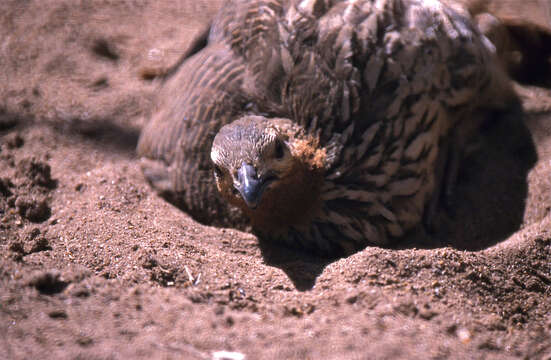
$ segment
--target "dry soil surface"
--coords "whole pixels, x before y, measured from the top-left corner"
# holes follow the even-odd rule
[[[323,259],[288,249],[260,247],[254,235],[200,224],[156,195],[142,178],[134,151],[140,129],[153,108],[159,83],[145,76],[174,64],[219,5],[213,2],[154,0],[1,0],[0,5],[0,334],[0,359],[368,359],[551,358],[551,92],[547,87],[519,86],[526,113],[502,116],[482,131],[477,146],[464,161],[453,205],[440,216],[440,226],[430,235],[420,229],[392,248],[369,247],[345,259]]]

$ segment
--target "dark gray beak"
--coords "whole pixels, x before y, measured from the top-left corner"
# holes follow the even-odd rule
[[[238,172],[238,177],[239,185],[237,188],[246,204],[254,210],[260,202],[262,194],[267,186],[274,178],[272,177],[264,179],[258,177],[256,170],[252,165],[243,163]]]

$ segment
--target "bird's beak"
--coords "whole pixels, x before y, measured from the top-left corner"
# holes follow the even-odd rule
[[[243,163],[238,172],[238,177],[239,185],[236,185],[237,190],[239,191],[243,199],[249,208],[255,209],[260,202],[263,193],[267,186],[273,179],[273,177],[267,178],[259,178],[255,169],[252,165]]]

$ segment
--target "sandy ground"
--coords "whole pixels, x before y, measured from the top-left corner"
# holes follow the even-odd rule
[[[154,194],[141,175],[134,151],[140,129],[153,107],[159,83],[142,78],[143,69],[161,69],[175,63],[193,36],[217,9],[217,3],[158,0],[77,1],[69,0],[3,0],[0,4],[0,334],[0,359],[240,359],[240,353],[248,359],[408,359],[511,358],[551,359],[551,90],[543,87],[519,86],[525,105],[525,116],[504,116],[481,132],[478,148],[464,161],[453,210],[440,215],[440,227],[430,236],[419,229],[391,249],[370,247],[345,259],[329,260],[281,248],[260,248],[255,237],[247,233],[202,225]]]

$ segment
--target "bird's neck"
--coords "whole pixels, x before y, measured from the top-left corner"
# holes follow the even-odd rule
[[[254,210],[246,209],[254,227],[272,235],[276,234],[285,235],[290,227],[299,228],[308,228],[311,222],[320,212],[322,207],[321,192],[325,171],[326,150],[319,146],[319,138],[312,135],[297,127],[293,127],[293,129],[289,129],[289,145],[293,159],[293,164],[290,171],[277,185],[279,189],[275,188],[265,195],[264,206]]]
[[[312,167],[312,165],[301,161],[296,161],[292,173],[293,175],[286,178],[276,185],[281,189],[274,189],[265,195],[262,206],[254,210],[249,209],[245,209],[255,229],[260,229],[267,234],[274,235],[285,235],[290,227],[299,228],[308,228],[311,222],[321,210],[321,188],[323,181],[323,173],[322,169]]]

